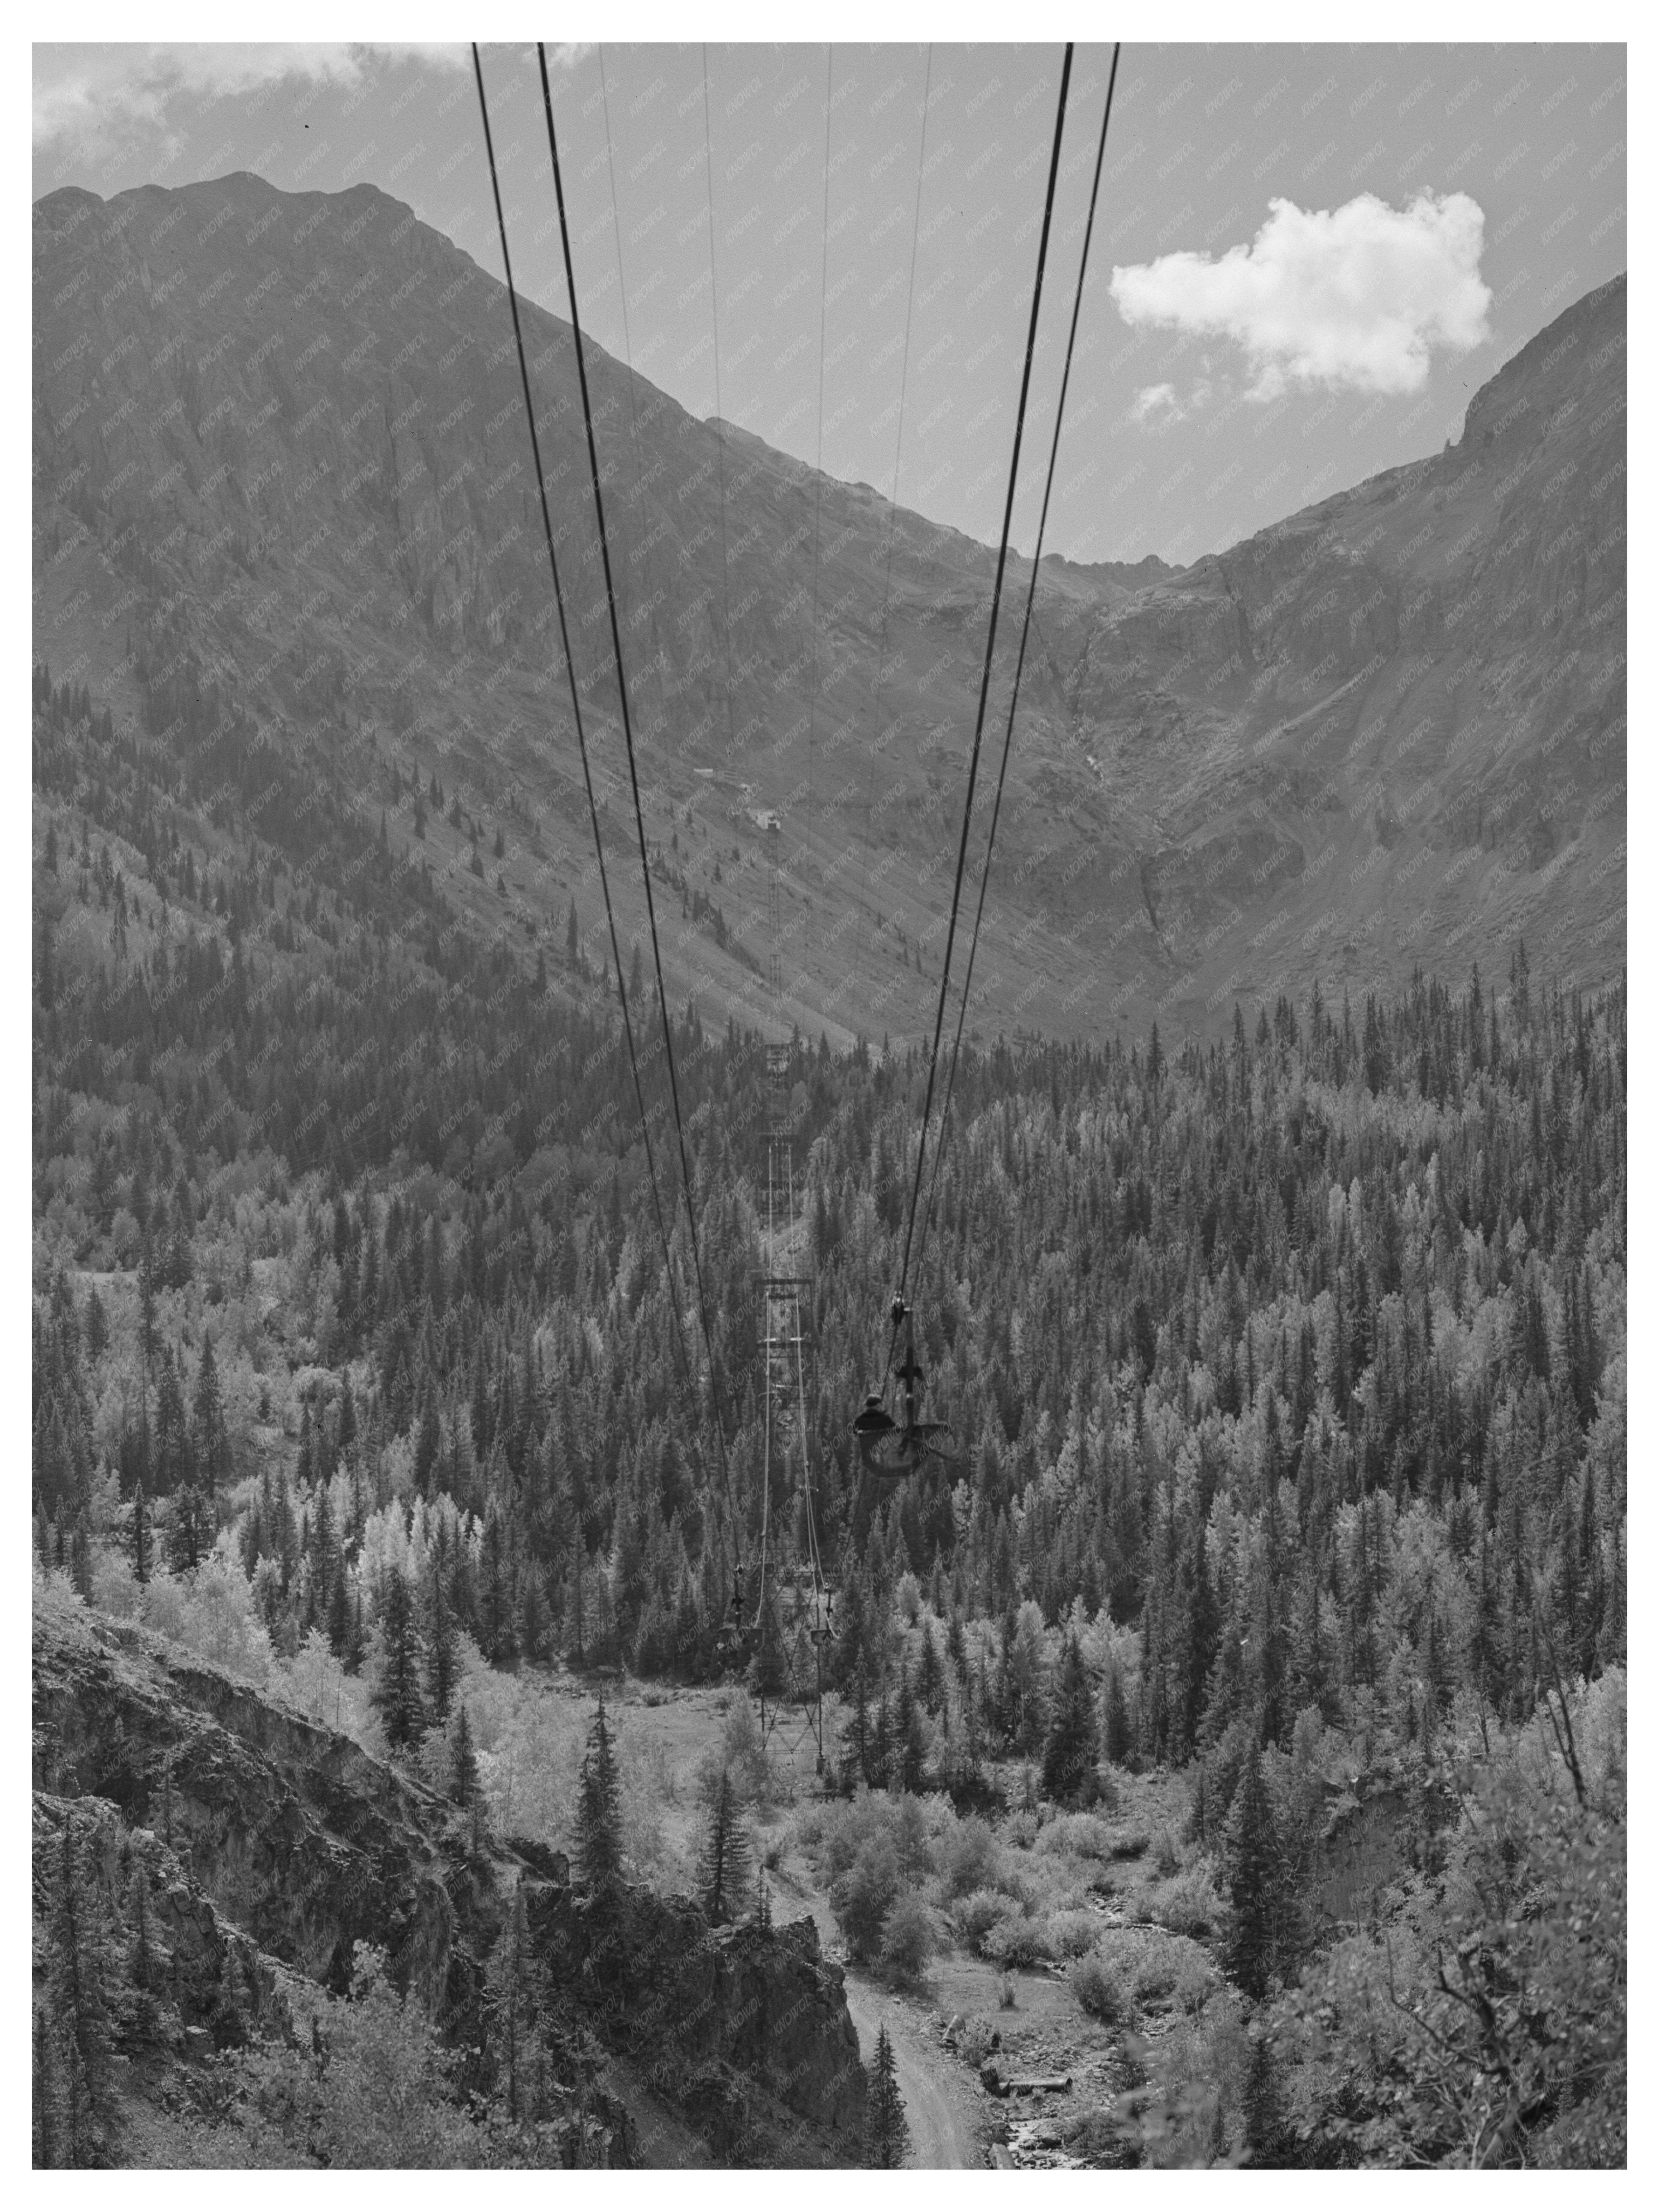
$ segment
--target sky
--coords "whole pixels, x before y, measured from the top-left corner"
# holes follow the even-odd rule
[[[1045,550],[1078,560],[1192,559],[1458,435],[1468,398],[1533,333],[1626,264],[1626,49],[1621,46],[1125,46],[1119,65]],[[583,328],[700,416],[719,413],[787,452],[994,544],[1000,530],[1059,91],[1060,45],[575,45],[549,52]],[[145,182],[173,185],[248,168],[289,191],[379,185],[500,276],[501,259],[469,49],[460,46],[34,46],[33,193],[75,184],[106,197]],[[1023,552],[1034,542],[1112,58],[1110,46],[1079,45],[1070,84],[1012,537]],[[483,56],[517,280],[554,313],[568,313],[534,48],[486,46]]]

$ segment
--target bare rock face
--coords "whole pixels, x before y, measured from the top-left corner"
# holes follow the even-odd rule
[[[176,1855],[147,1828],[126,1828],[115,1806],[98,1797],[70,1799],[37,1790],[33,1802],[33,1856],[37,1894],[46,1893],[68,1828],[96,1863],[107,1891],[129,1899],[141,1877],[146,1885],[152,1961],[149,1994],[155,2001],[148,2032],[155,2040],[176,2049],[191,2048],[197,2040],[218,2048],[244,2041],[249,2034],[288,2035],[293,2032],[285,1970],[226,1919],[190,1877]]]
[[[354,1945],[360,1941],[384,1945],[399,1977],[439,2010],[463,2005],[475,1976],[456,1945],[460,1852],[445,1838],[443,1801],[368,1757],[355,1743],[283,1712],[216,1670],[169,1656],[153,1638],[100,1625],[76,1643],[37,1623],[34,1667],[34,1758],[37,1787],[108,1800],[129,1823],[153,1830],[228,1916],[262,1948],[340,1995],[349,1987]]]
[[[763,2081],[793,2110],[856,2141],[863,2130],[866,2084],[857,2035],[844,2001],[842,1970],[821,1958],[816,1923],[809,1915],[772,1935],[751,1927],[721,1931],[714,1939],[714,1996],[725,2059]]]
[[[775,2107],[804,2120],[855,2158],[862,2139],[866,2082],[840,1967],[822,1959],[815,1923],[809,1917],[777,1930],[746,1926],[712,1929],[695,1902],[627,1887],[604,1903],[550,1883],[531,1892],[529,1914],[538,1947],[560,1984],[581,1991],[605,2039],[642,2064],[655,2086],[673,2100],[714,2114],[722,2155],[730,2155],[749,2128]]]

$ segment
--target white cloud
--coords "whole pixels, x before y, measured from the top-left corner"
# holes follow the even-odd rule
[[[36,149],[59,138],[97,136],[113,126],[164,128],[170,104],[183,94],[204,106],[221,97],[241,96],[289,81],[356,88],[372,68],[393,61],[416,61],[446,70],[471,69],[469,48],[461,44],[377,42],[373,44],[312,44],[37,45],[33,50],[32,137]]]
[[[1254,240],[1219,257],[1180,251],[1145,264],[1115,267],[1109,289],[1121,313],[1129,324],[1171,326],[1188,333],[1231,337],[1245,349],[1255,378],[1248,397],[1271,399],[1290,381],[1397,395],[1419,391],[1426,382],[1431,348],[1465,352],[1486,338],[1492,293],[1479,274],[1485,215],[1468,194],[1423,194],[1398,211],[1368,192],[1333,210],[1304,210],[1279,198]]]
[[[1136,395],[1128,410],[1130,419],[1140,427],[1155,428],[1182,421],[1206,407],[1215,395],[1215,387],[1208,378],[1202,378],[1182,397],[1171,382],[1162,382],[1142,388]]]
[[[1130,408],[1131,416],[1139,423],[1145,424],[1172,411],[1178,415],[1181,411],[1173,384],[1164,382],[1146,387],[1138,392]]]

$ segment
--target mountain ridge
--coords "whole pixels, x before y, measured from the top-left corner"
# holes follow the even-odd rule
[[[1042,562],[971,1012],[975,1026],[1097,1035],[1114,1022],[1217,1028],[1238,998],[1399,981],[1424,958],[1496,961],[1523,930],[1575,981],[1604,981],[1622,962],[1623,279],[1571,306],[1473,396],[1457,445],[1338,493],[1191,565]],[[535,824],[519,870],[479,884],[463,842],[428,831],[474,928],[510,933],[526,959],[559,933],[573,896],[593,924],[593,861],[501,286],[379,187],[289,196],[246,172],[214,184],[98,198],[70,187],[35,204],[35,652],[138,718],[131,625],[152,668],[179,654],[236,690],[280,745],[307,732],[334,750],[362,808],[376,810],[388,756],[465,793],[472,818]],[[725,942],[698,927],[663,946],[673,989],[771,1029],[930,1030],[994,565],[991,550],[686,411],[591,344],[587,354],[647,810],[647,835],[684,896],[723,906]],[[568,325],[526,306],[526,325],[590,750],[610,800],[608,855],[623,936],[647,928],[625,806],[617,703]],[[1030,562],[1010,559],[985,735],[998,752]],[[783,825],[779,919],[769,915],[768,818]],[[982,763],[971,852],[989,821],[989,761]]]

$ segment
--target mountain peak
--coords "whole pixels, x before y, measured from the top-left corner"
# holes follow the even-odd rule
[[[1473,397],[1466,411],[1461,448],[1491,440],[1507,422],[1523,392],[1528,410],[1547,411],[1580,383],[1583,361],[1612,341],[1621,348],[1627,326],[1627,273],[1622,272],[1577,300],[1517,350]]]

